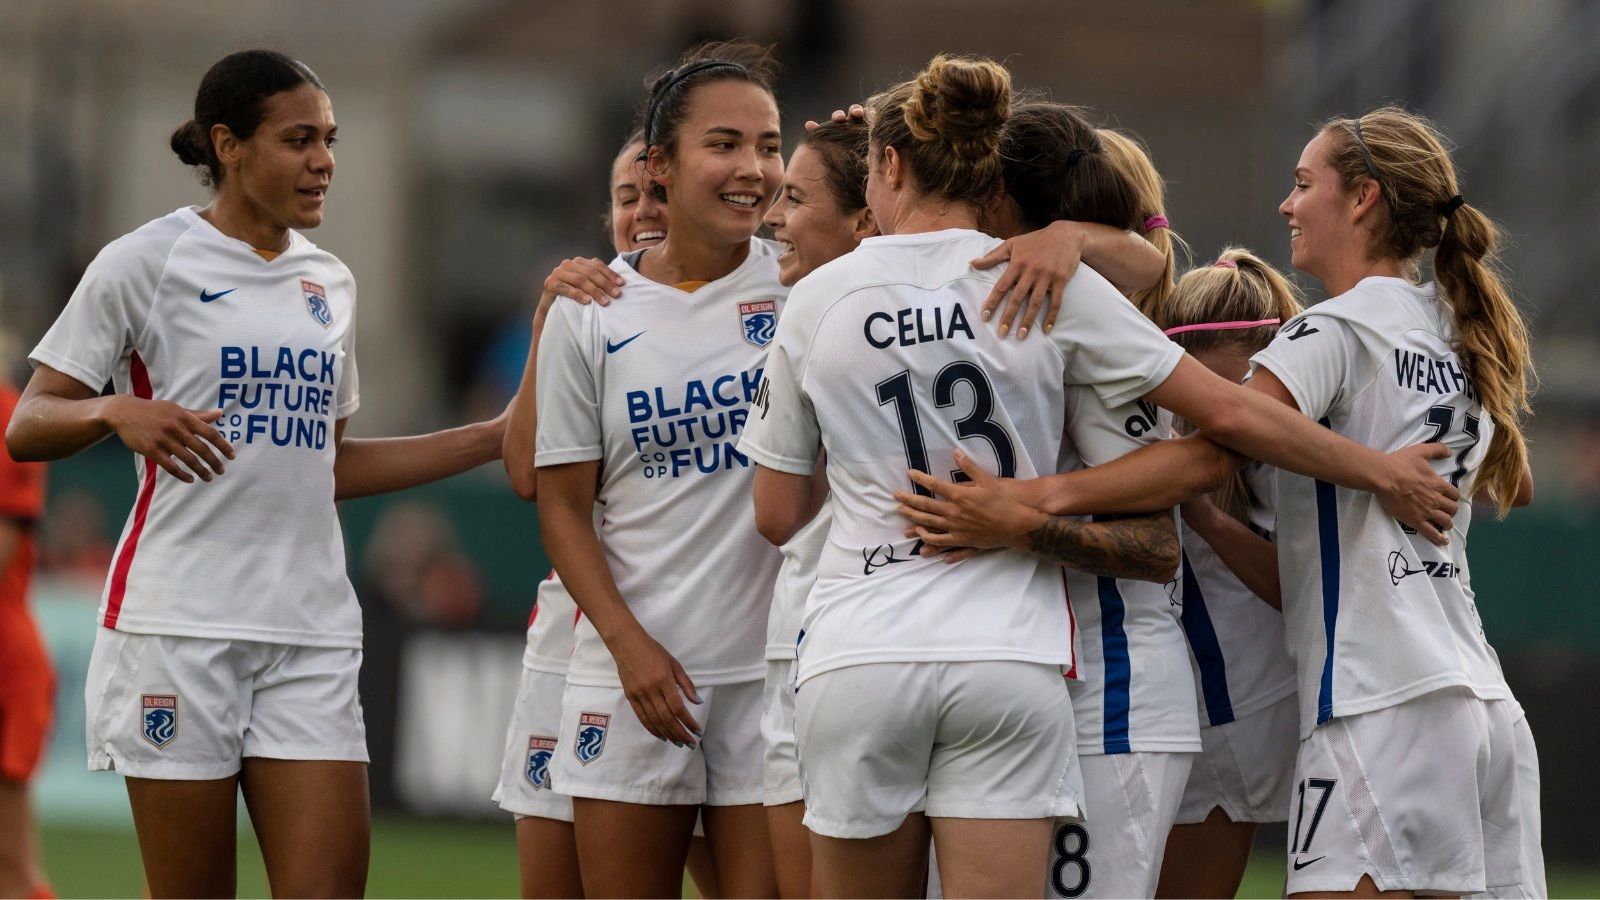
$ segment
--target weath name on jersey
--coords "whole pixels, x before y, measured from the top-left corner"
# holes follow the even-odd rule
[[[961,336],[973,341],[975,336],[961,305],[957,303],[947,307],[913,307],[899,310],[893,315],[883,311],[875,311],[867,316],[863,325],[863,332],[868,343],[878,349],[886,349],[892,346],[908,347],[923,343],[948,340]]]
[[[315,348],[221,346],[219,367],[218,408],[227,409],[232,405],[251,412],[234,412],[216,423],[230,442],[249,444],[270,441],[271,445],[321,450],[327,446],[328,420],[334,405],[337,355]]]
[[[749,459],[735,448],[763,380],[763,369],[725,374],[708,381],[697,379],[686,382],[680,392],[669,398],[666,386],[630,391],[626,394],[632,443],[644,464],[643,473],[646,478],[675,478],[690,474],[708,475],[728,469],[749,467]]]
[[[1471,401],[1477,399],[1469,378],[1456,359],[1432,359],[1419,353],[1401,348],[1393,350],[1397,385],[1422,393],[1441,395],[1456,393],[1462,394]]]

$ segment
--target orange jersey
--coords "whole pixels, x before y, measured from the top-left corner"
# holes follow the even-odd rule
[[[39,762],[49,725],[54,678],[43,643],[27,607],[28,588],[35,559],[35,525],[42,512],[44,500],[45,465],[37,463],[17,463],[0,444],[0,522],[20,528],[15,551],[0,571],[0,778],[25,782]],[[0,382],[0,430],[9,422],[19,397],[15,390]]]

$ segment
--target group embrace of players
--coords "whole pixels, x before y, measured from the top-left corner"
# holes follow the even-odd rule
[[[210,70],[173,148],[216,188],[212,205],[168,214],[106,247],[31,358],[36,369],[6,435],[16,458],[62,458],[115,432],[137,455],[141,487],[110,572],[87,690],[90,767],[125,773],[152,895],[233,892],[235,793],[244,792],[276,895],[359,895],[369,842],[358,609],[345,572],[334,501],[422,484],[502,456],[517,494],[535,502],[554,572],[539,588],[496,799],[515,816],[525,895],[678,896],[686,863],[706,896],[1232,896],[1259,822],[1289,821],[1286,892],[1542,895],[1537,762],[1532,737],[1477,620],[1464,545],[1475,496],[1505,511],[1533,493],[1520,426],[1527,411],[1527,332],[1495,268],[1496,227],[1462,198],[1449,154],[1427,120],[1395,107],[1326,122],[1305,146],[1284,204],[1294,264],[1332,298],[1305,312],[1291,283],[1251,251],[1233,248],[1179,276],[1160,178],[1135,139],[1091,124],[1082,110],[1017,91],[1000,63],[950,56],[804,133],[785,166],[770,48],[739,42],[701,45],[649,82],[636,130],[614,159],[609,217],[616,260],[567,260],[544,282],[521,390],[500,419],[409,439],[342,439],[357,402],[351,273],[295,231],[320,224],[335,128],[327,91],[304,64],[265,50],[230,55]]]

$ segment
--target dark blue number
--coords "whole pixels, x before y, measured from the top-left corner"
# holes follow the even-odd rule
[[[909,469],[927,473],[929,468],[926,446],[911,391],[910,373],[908,369],[876,385],[879,406],[894,403]],[[913,483],[913,491],[921,496],[933,497],[932,491]]]
[[[1070,823],[1057,828],[1053,842],[1054,858],[1051,870],[1051,886],[1058,897],[1075,898],[1086,892],[1090,882],[1091,868],[1086,856],[1089,845],[1089,836],[1082,824]],[[1066,884],[1065,877],[1068,867],[1076,867],[1078,874],[1076,882],[1070,885]],[[1076,846],[1068,848],[1068,837],[1076,837]]]
[[[955,404],[954,390],[956,385],[964,382],[971,386],[973,393],[973,407],[969,414],[956,422],[956,436],[962,440],[977,437],[983,438],[990,444],[996,455],[1000,477],[1014,477],[1016,470],[1016,453],[1010,437],[1002,427],[990,419],[994,404],[992,385],[981,367],[971,362],[959,361],[945,366],[937,375],[934,382],[934,397],[936,408],[948,408]],[[958,469],[952,472],[952,480],[958,482],[967,481],[969,476]]]
[[[969,414],[955,422],[957,439],[982,438],[990,444],[996,456],[1000,477],[1014,477],[1016,472],[1016,452],[1011,437],[1002,426],[990,419],[994,409],[994,394],[991,382],[982,368],[972,362],[958,361],[945,366],[935,378],[933,389],[935,407],[946,408],[955,405],[955,386],[960,383],[969,384],[973,394],[973,407]],[[929,473],[928,453],[911,390],[910,371],[905,370],[875,385],[879,406],[894,404],[909,468]],[[951,472],[951,480],[959,482],[969,479],[958,469]],[[932,497],[931,491],[913,483],[914,492]]]
[[[1309,778],[1301,781],[1298,787],[1298,813],[1296,821],[1295,837],[1290,849],[1291,854],[1308,852],[1318,826],[1328,804],[1332,790],[1336,783],[1336,779]],[[1301,827],[1304,819],[1306,790],[1308,786],[1314,790],[1321,790],[1322,794],[1315,807],[1309,829],[1305,833],[1304,843],[1300,843]]]

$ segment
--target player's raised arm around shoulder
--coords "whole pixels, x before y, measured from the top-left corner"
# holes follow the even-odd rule
[[[1061,220],[1039,230],[1008,239],[972,264],[982,270],[1006,261],[1010,264],[983,304],[982,315],[987,320],[999,310],[998,328],[1003,336],[1014,327],[1019,337],[1025,337],[1036,319],[1047,333],[1053,330],[1066,287],[1082,262],[1088,264],[1121,291],[1140,291],[1156,283],[1165,271],[1166,259],[1156,247],[1136,233],[1101,224]]]

